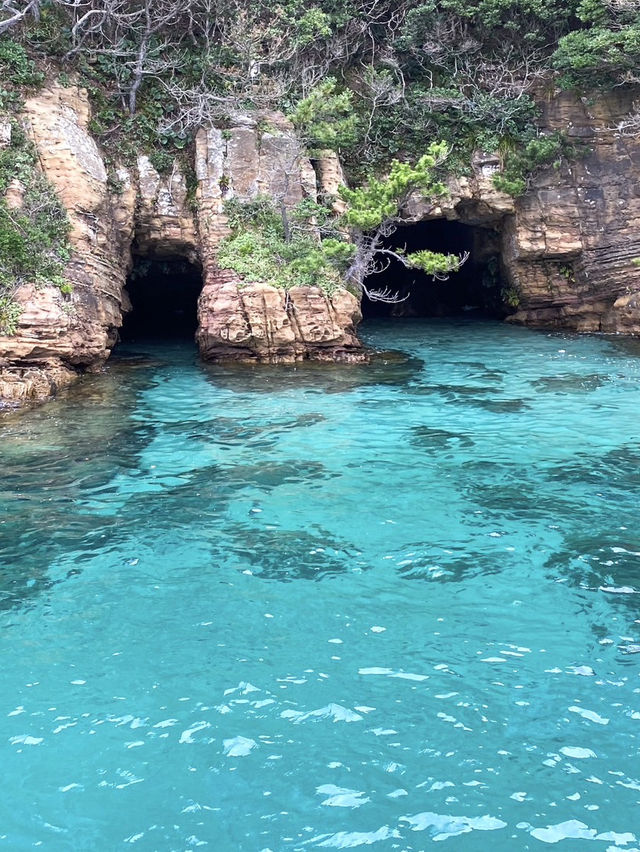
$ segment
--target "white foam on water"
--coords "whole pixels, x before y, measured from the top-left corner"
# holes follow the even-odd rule
[[[588,710],[575,705],[568,708],[570,712],[576,713],[586,719],[600,725],[606,725],[609,723],[609,719],[601,716],[593,711]]]
[[[561,753],[568,757],[576,759],[580,759],[595,758],[597,755],[590,749],[579,747],[565,747],[560,748]]]
[[[258,746],[258,744],[255,740],[241,736],[237,736],[233,738],[223,740],[223,748],[225,756],[234,757],[243,757],[249,755],[252,750]]]

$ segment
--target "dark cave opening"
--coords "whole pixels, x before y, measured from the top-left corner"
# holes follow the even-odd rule
[[[435,280],[419,270],[409,269],[393,258],[383,272],[370,276],[365,283],[368,289],[397,292],[401,301],[392,304],[370,300],[363,295],[362,310],[364,319],[390,317],[443,317],[467,314],[483,317],[504,317],[508,311],[505,307],[502,292],[499,246],[499,233],[495,228],[470,225],[444,219],[436,219],[399,227],[393,235],[386,240],[386,247],[392,249],[403,248],[409,253],[423,249],[459,255],[468,250],[469,258],[458,272],[453,273],[444,281]],[[381,256],[383,266],[387,260]]]
[[[197,305],[202,286],[202,276],[200,268],[183,257],[154,258],[146,257],[134,257],[134,264],[125,287],[131,303],[131,310],[125,314],[119,340],[126,343],[153,340],[193,340],[197,326]]]

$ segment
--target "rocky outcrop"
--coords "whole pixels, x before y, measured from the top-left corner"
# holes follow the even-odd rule
[[[24,120],[29,133],[36,142],[41,165],[67,210],[71,226],[70,240],[73,253],[65,275],[73,284],[73,293],[65,296],[58,288],[23,285],[15,296],[23,308],[16,335],[0,337],[0,394],[9,399],[40,398],[74,377],[78,369],[95,369],[103,363],[116,338],[116,332],[121,320],[121,295],[126,273],[126,262],[122,260],[120,241],[114,224],[107,188],[107,174],[97,146],[88,131],[89,111],[86,93],[72,87],[53,86],[25,103]],[[20,204],[14,190],[12,203]]]
[[[354,330],[361,318],[359,300],[349,292],[340,290],[329,296],[317,287],[295,287],[287,293],[266,284],[240,280],[234,273],[217,267],[217,250],[220,240],[229,233],[223,207],[225,199],[234,197],[244,202],[264,195],[289,208],[306,197],[317,198],[316,175],[284,117],[271,112],[256,119],[245,118],[241,124],[225,132],[212,128],[199,131],[196,142],[196,172],[198,179],[198,219],[204,282],[198,310],[199,326],[196,336],[202,356],[209,360],[237,360],[267,363],[289,363],[306,359],[323,360],[364,360],[365,354]]]
[[[639,92],[620,89],[596,99],[579,99],[567,93],[548,94],[544,105],[542,125],[549,130],[563,130],[577,146],[576,158],[558,170],[549,168],[537,176],[531,190],[517,203],[514,216],[506,224],[503,241],[503,258],[510,281],[519,294],[519,308],[511,321],[585,331],[640,334],[640,271],[633,261],[640,256],[640,135],[626,135],[635,113],[634,101]]]
[[[227,198],[250,199],[263,195],[288,207],[305,198],[332,197],[339,207],[340,164],[335,156],[320,156],[312,169],[285,117],[274,112],[239,117],[229,129],[205,128],[197,133],[193,182],[177,163],[169,175],[159,175],[148,156],[140,156],[134,169],[119,168],[109,179],[103,158],[89,131],[88,95],[81,88],[53,85],[26,101],[23,121],[37,147],[41,166],[66,206],[71,224],[71,259],[65,274],[74,290],[66,295],[57,288],[24,285],[16,295],[23,308],[16,335],[0,338],[0,398],[11,401],[45,397],[83,371],[101,369],[116,340],[123,315],[130,307],[125,286],[133,256],[187,258],[202,270],[203,286],[199,302],[197,342],[206,359],[279,363],[311,358],[321,360],[359,360],[365,357],[355,331],[361,315],[357,298],[343,289],[329,295],[311,286],[286,292],[242,279],[217,265],[219,242],[229,233],[223,205]],[[500,158],[478,154],[469,176],[449,180],[449,195],[434,204],[416,195],[403,211],[408,223],[444,217],[482,228],[490,235],[492,255],[499,252],[504,279],[518,305],[511,321],[569,329],[640,334],[640,270],[634,262],[640,255],[640,135],[633,130],[640,125],[634,104],[637,93],[623,88],[591,102],[564,93],[542,94],[544,129],[565,131],[581,149],[572,163],[539,172],[525,196],[517,200],[495,189],[492,179]],[[5,202],[14,210],[21,206],[23,187],[16,181],[8,189]],[[0,121],[0,146],[8,144],[12,127]]]
[[[356,328],[361,319],[359,300],[346,290],[338,290],[330,297],[317,287],[297,287],[288,292],[260,283],[246,285],[227,269],[213,272],[211,285],[204,287],[200,302],[200,325],[196,335],[201,354],[208,360],[238,360],[263,363],[289,363],[309,359],[325,361],[361,361],[366,357],[356,334]]]
[[[640,257],[640,120],[636,106],[639,93],[630,89],[617,90],[597,99],[581,99],[564,92],[542,92],[538,97],[542,107],[541,128],[547,132],[562,131],[575,143],[576,154],[570,163],[564,162],[560,168],[549,167],[536,174],[526,194],[516,200],[494,188],[491,176],[501,167],[499,157],[477,155],[470,177],[449,179],[449,195],[436,205],[417,196],[413,198],[404,213],[409,223],[442,217],[495,230],[503,277],[518,308],[507,320],[528,325],[591,332],[640,334],[640,270],[634,261]]]
[[[23,309],[15,335],[0,337],[0,402],[44,398],[85,370],[101,369],[117,339],[123,315],[131,308],[125,286],[133,255],[155,258],[184,258],[202,267],[203,287],[199,307],[198,341],[204,358],[284,363],[303,359],[340,360],[364,357],[354,330],[360,317],[358,299],[344,291],[329,297],[316,288],[295,289],[287,295],[266,285],[240,281],[217,266],[217,249],[228,230],[222,204],[231,196],[245,201],[263,194],[287,206],[316,195],[316,175],[284,117],[273,113],[239,117],[235,126],[225,131],[209,128],[198,133],[195,162],[197,186],[191,187],[177,162],[169,175],[160,175],[147,156],[139,156],[135,170],[119,167],[110,180],[101,154],[89,131],[90,107],[85,89],[54,84],[26,102],[23,123],[37,147],[41,167],[62,200],[71,222],[71,259],[65,273],[73,292],[65,295],[56,287],[22,286],[15,296]],[[21,205],[21,186],[10,185],[6,201],[15,208]],[[10,140],[10,124],[0,125],[0,144]]]

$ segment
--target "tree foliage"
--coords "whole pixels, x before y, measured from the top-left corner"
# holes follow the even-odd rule
[[[341,194],[347,205],[345,212],[338,216],[327,207],[307,200],[300,203],[285,224],[270,199],[260,199],[243,204],[232,199],[225,205],[232,234],[222,245],[218,259],[221,266],[231,268],[249,280],[261,281],[286,289],[301,285],[317,285],[328,291],[345,284],[373,300],[394,302],[398,294],[373,288],[368,279],[385,268],[391,258],[441,280],[457,270],[466,258],[425,250],[406,255],[401,248],[391,248],[389,241],[402,219],[402,210],[415,191],[435,201],[447,192],[437,173],[449,153],[445,143],[432,143],[415,165],[394,161],[386,178],[373,178],[364,186],[353,189],[342,187]]]
[[[361,183],[374,171],[384,171],[391,159],[416,160],[428,139],[443,139],[451,149],[450,167],[467,168],[472,151],[515,150],[537,138],[533,92],[543,78],[557,68],[567,85],[596,86],[603,80],[630,80],[638,61],[638,15],[635,0],[215,0],[14,0],[0,7],[0,31],[10,32],[44,68],[52,63],[79,74],[94,98],[94,122],[104,143],[117,154],[137,146],[154,149],[154,135],[169,153],[187,146],[196,127],[212,121],[223,123],[244,109],[283,109],[299,127],[304,125],[309,148],[332,147],[339,150],[354,180]]]

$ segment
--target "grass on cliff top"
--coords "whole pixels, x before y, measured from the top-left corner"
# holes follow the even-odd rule
[[[343,285],[341,275],[356,248],[333,234],[328,234],[326,239],[320,240],[318,224],[329,219],[329,211],[321,205],[308,201],[301,202],[289,213],[282,215],[268,198],[258,198],[246,204],[233,199],[226,202],[225,208],[232,234],[221,243],[218,259],[219,267],[234,270],[247,282],[263,282],[275,287],[287,290],[297,286],[317,286],[329,294]],[[315,218],[315,225],[308,224]]]

